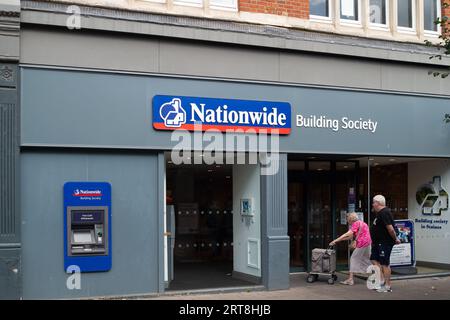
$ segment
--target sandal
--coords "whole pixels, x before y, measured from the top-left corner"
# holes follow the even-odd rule
[[[354,285],[354,281],[352,280],[348,280],[348,279],[344,281],[339,282],[344,285],[350,285],[350,286]]]

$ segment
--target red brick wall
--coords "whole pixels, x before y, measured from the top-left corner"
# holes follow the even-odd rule
[[[277,15],[294,17],[298,18],[309,19],[309,0],[239,0],[239,11],[258,13],[272,14]]]
[[[450,0],[443,0],[441,1],[442,5],[441,4],[442,11],[441,15],[442,14],[441,18],[446,17],[450,18],[450,6],[446,8],[444,6],[445,2],[446,3],[450,4]],[[443,34],[447,31],[446,33],[449,34],[449,30],[448,29],[449,27],[449,23],[448,22],[444,24],[446,25],[441,25],[442,29],[442,34]],[[446,28],[447,30],[445,30]]]

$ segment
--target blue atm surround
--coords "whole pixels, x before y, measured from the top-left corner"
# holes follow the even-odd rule
[[[97,272],[110,270],[112,265],[111,206],[111,185],[106,182],[68,182],[64,184],[64,267],[66,271],[69,266],[78,266],[81,272]],[[99,243],[90,244],[86,239],[93,239]],[[73,235],[74,230],[77,235]]]

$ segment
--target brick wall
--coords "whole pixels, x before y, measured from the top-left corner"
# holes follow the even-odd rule
[[[260,13],[287,16],[305,19],[309,19],[309,0],[239,0],[239,10],[245,12]]]
[[[446,8],[445,8],[444,4],[446,3],[450,5],[450,0],[443,0],[441,1],[442,5],[441,4],[442,12],[442,18],[445,17],[446,17],[450,18],[450,6]],[[446,31],[443,29],[447,29],[447,34],[449,33],[448,28],[449,28],[449,24],[447,22],[445,26],[441,26],[443,27],[442,29],[443,33]]]

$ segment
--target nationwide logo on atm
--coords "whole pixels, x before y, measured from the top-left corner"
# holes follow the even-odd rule
[[[75,189],[73,195],[73,196],[78,197],[101,197],[102,195],[102,194],[101,190],[89,190]]]
[[[224,132],[230,130],[251,130],[259,132],[285,134],[289,134],[291,130],[291,107],[289,103],[283,102],[243,100],[194,97],[174,96],[156,95],[153,99],[153,127],[158,130],[174,130],[183,129],[193,131],[198,129],[193,125],[201,125],[201,130],[215,129]]]

